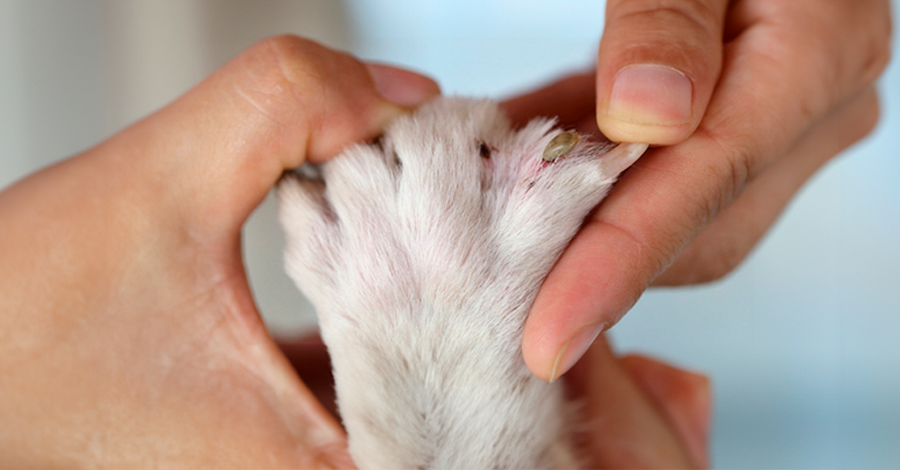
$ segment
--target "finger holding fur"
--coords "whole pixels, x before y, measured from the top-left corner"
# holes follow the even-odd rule
[[[101,158],[110,174],[117,172],[132,180],[135,191],[161,209],[161,215],[178,214],[182,223],[195,224],[194,231],[234,234],[285,170],[298,167],[305,161],[320,162],[334,155],[350,143],[373,137],[393,118],[409,110],[409,96],[403,96],[403,106],[389,101],[379,91],[390,87],[385,78],[404,80],[412,87],[420,87],[420,101],[425,100],[438,93],[437,86],[427,78],[383,66],[368,66],[348,54],[332,50],[311,41],[291,36],[281,36],[261,41],[215,72],[187,93],[156,113],[140,121],[98,148],[92,158]]]

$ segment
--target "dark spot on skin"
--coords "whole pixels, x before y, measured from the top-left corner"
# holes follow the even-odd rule
[[[378,148],[378,150],[383,151],[384,149],[383,141],[384,135],[382,134],[376,137],[368,142],[369,144],[374,146]]]
[[[385,144],[384,139],[384,134],[377,137],[370,142],[370,144],[376,147],[389,161],[393,161],[398,168],[402,168],[402,162],[393,147]]]
[[[530,378],[526,376],[522,376],[516,381],[515,388],[516,394],[520,395],[524,394],[526,389],[530,382]]]
[[[487,159],[491,158],[492,149],[483,141],[477,141],[479,149],[479,154],[482,158]]]
[[[401,356],[400,355],[401,365],[404,372],[408,372],[410,371],[410,367],[409,363],[405,357]]]

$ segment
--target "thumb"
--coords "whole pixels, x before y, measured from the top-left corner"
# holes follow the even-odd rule
[[[598,53],[597,78],[597,119],[600,130],[613,141],[669,145],[683,141],[697,128],[708,104],[721,69],[723,24],[728,0],[677,0],[669,2],[650,0],[609,0],[607,4],[606,25]]]
[[[235,58],[176,101],[107,142],[105,155],[128,156],[127,173],[144,175],[139,183],[152,194],[153,205],[166,214],[180,213],[183,221],[194,221],[207,233],[234,234],[286,169],[298,167],[305,161],[321,161],[337,153],[347,144],[376,136],[391,119],[439,93],[438,86],[431,80],[415,73],[382,65],[366,65],[350,56],[297,37],[281,36],[262,41]]]

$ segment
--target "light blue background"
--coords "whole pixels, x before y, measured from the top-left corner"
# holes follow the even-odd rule
[[[899,468],[900,464],[900,189],[900,67],[895,60],[881,81],[884,118],[874,134],[831,163],[807,185],[746,263],[725,281],[710,286],[649,292],[612,333],[621,350],[647,352],[712,376],[715,389],[713,460],[718,468]],[[127,122],[167,102],[256,39],[285,31],[308,36],[368,58],[406,65],[436,77],[448,93],[504,97],[591,64],[603,19],[602,1],[367,1],[243,2],[235,0],[0,0],[0,187],[39,167],[97,143]],[[274,329],[286,332],[309,320],[309,311],[280,270],[280,234],[274,222],[272,204],[265,204],[246,229],[246,257],[260,308]],[[153,97],[126,109],[121,105],[138,89]],[[145,81],[129,88],[127,76],[136,66]],[[140,38],[119,23],[125,18],[142,28]],[[172,48],[165,40],[185,41]],[[330,15],[316,24],[323,10]]]

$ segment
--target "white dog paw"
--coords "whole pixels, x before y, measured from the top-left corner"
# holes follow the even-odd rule
[[[562,425],[557,407],[561,395],[529,374],[519,351],[522,327],[539,285],[592,208],[603,198],[619,174],[639,157],[647,146],[591,142],[577,134],[554,128],[551,120],[535,120],[522,129],[513,130],[495,102],[441,98],[411,115],[396,119],[377,143],[353,146],[319,168],[319,175],[287,175],[279,185],[281,219],[287,235],[286,265],[288,272],[317,308],[324,339],[332,355],[340,410],[350,436],[351,452],[361,467],[535,467],[544,462]]]

